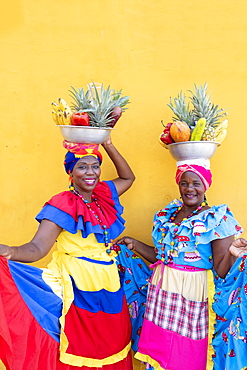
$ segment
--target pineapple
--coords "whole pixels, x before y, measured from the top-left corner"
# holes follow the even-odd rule
[[[97,127],[111,127],[112,122],[114,121],[114,117],[112,115],[113,109],[116,107],[120,107],[122,111],[126,110],[125,105],[129,103],[129,96],[122,96],[122,91],[111,90],[109,85],[105,90],[102,84],[99,92],[94,83],[93,83],[85,93],[82,87],[76,90],[73,86],[71,92],[71,96],[74,100],[72,107],[75,111],[80,111],[87,112],[90,118],[90,126]]]
[[[189,108],[189,104],[186,104],[186,99],[185,95],[180,92],[178,95],[178,97],[174,97],[174,103],[172,102],[172,98],[170,98],[170,104],[167,104],[172,110],[175,115],[176,116],[172,118],[175,120],[178,120],[184,122],[191,128],[194,126],[194,120],[193,115],[190,109]]]
[[[215,141],[216,137],[216,135],[215,128],[211,126],[208,124],[206,124],[203,134],[202,133],[201,141]]]
[[[203,86],[199,86],[195,85],[195,92],[191,91],[192,97],[190,97],[193,107],[192,113],[194,117],[195,121],[197,121],[203,117],[206,119],[206,124],[205,129],[201,138],[202,141],[215,141],[216,137],[216,129],[221,122],[220,119],[228,114],[223,109],[219,109],[218,106],[213,104],[209,95],[207,92],[207,83]]]
[[[75,103],[72,104],[71,108],[76,111],[86,111],[86,112],[92,109],[92,107],[90,103],[89,95],[90,91],[89,90],[84,93],[84,89],[79,87],[77,91],[74,87],[70,87],[73,89],[71,90],[70,91],[70,96],[74,99]]]

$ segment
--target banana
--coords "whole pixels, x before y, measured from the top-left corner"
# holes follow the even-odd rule
[[[57,111],[56,113],[53,109],[52,114],[53,119],[57,125],[59,125],[58,116],[57,115]]]
[[[59,98],[58,101],[58,103],[54,102],[51,103],[53,109],[52,112],[52,116],[57,125],[71,125],[71,121],[72,111],[71,109],[65,100],[61,98]]]
[[[215,130],[216,134],[216,136],[215,141],[221,144],[225,138],[227,134],[228,122],[228,121],[226,118],[222,123],[217,126]]]
[[[221,144],[225,138],[227,134],[227,129],[223,129],[217,134],[219,135],[216,135],[215,141]]]
[[[64,125],[65,124],[63,116],[63,112],[59,109],[57,112],[57,114],[59,125]]]
[[[69,106],[65,100],[61,98],[58,99],[59,107],[62,111],[66,109],[67,108],[69,108]]]
[[[197,122],[195,127],[192,132],[191,136],[190,141],[200,141],[204,131],[206,124],[206,119],[203,117],[197,121]]]
[[[57,112],[58,108],[59,110],[59,106],[56,102],[52,102],[51,104],[54,111]]]
[[[64,119],[66,125],[71,125],[71,119],[72,113],[69,107],[69,109],[66,108],[63,113]]]
[[[223,130],[228,128],[228,120],[226,119],[222,121],[215,129],[216,137],[219,133],[219,132]]]

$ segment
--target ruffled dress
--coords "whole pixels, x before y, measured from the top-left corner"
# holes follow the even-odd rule
[[[215,206],[185,220],[179,226],[167,221],[181,204],[179,200],[175,200],[166,207],[155,214],[153,232],[152,234],[157,254],[158,262],[153,265],[154,270],[149,283],[145,315],[136,358],[148,364],[157,370],[202,370],[213,368],[212,358],[215,354],[211,345],[211,338],[214,330],[212,306],[214,287],[212,270],[213,266],[211,242],[216,239],[221,239],[233,235],[238,235],[242,230],[227,205]],[[219,365],[218,369],[226,369]]]
[[[114,182],[99,182],[93,191],[102,211],[101,218],[105,226],[103,230],[94,216],[80,198],[68,191],[63,192],[50,199],[36,217],[39,222],[45,219],[52,221],[63,229],[57,240],[57,248],[49,265],[44,269],[0,258],[0,358],[8,370],[70,370],[83,369],[132,370],[131,351],[131,324],[124,291],[120,281],[117,265],[113,252],[110,256],[106,251],[105,238],[106,233],[109,240],[118,237],[124,228],[124,221],[121,216],[123,209],[119,202]],[[93,201],[91,207],[97,215],[98,208]]]
[[[246,370],[247,368],[247,256],[246,253],[243,257],[238,258],[225,278],[224,280],[215,274],[215,297],[213,305],[213,308],[216,314],[215,331],[212,342],[214,349],[213,358],[214,366],[214,370]]]

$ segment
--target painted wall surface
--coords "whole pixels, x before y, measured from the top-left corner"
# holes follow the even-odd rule
[[[2,5],[0,16],[0,49],[1,53],[0,70],[1,85],[0,108],[0,174],[0,205],[1,213],[0,228],[1,244],[18,245],[31,239],[37,227],[37,223],[34,218],[46,200],[56,193],[67,189],[68,179],[63,168],[64,149],[61,136],[51,117],[51,102],[61,97],[71,102],[68,91],[71,86],[84,88],[89,81],[101,82],[115,89],[122,89],[124,95],[131,95],[131,104],[118,123],[112,135],[112,140],[131,165],[137,178],[132,188],[121,197],[125,209],[126,233],[150,244],[153,213],[179,194],[174,179],[175,161],[158,142],[158,137],[162,130],[161,119],[166,123],[171,120],[172,114],[166,103],[180,91],[192,89],[194,84],[208,83],[214,102],[224,108],[229,108],[229,127],[228,136],[211,161],[214,181],[208,192],[209,204],[227,203],[243,227],[247,230],[247,218],[245,212],[247,205],[246,187],[247,179],[246,163],[247,151],[246,140],[247,132],[246,117],[247,55],[247,2],[243,0],[157,0],[153,1],[135,0],[52,0],[9,0]],[[102,179],[110,179],[116,176],[109,159],[104,158]],[[49,255],[36,265],[43,266],[51,259]]]

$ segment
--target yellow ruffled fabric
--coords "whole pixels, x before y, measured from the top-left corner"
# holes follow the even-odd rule
[[[77,257],[85,257],[99,261],[109,262],[113,259],[106,253],[106,249],[104,244],[98,242],[94,234],[90,234],[87,238],[82,238],[80,230],[75,235],[63,230],[59,236],[57,242],[57,249],[53,254],[52,262],[47,266],[49,268],[43,270],[43,278],[55,293],[62,298],[63,302],[62,316],[60,318],[61,329],[60,340],[60,360],[67,364],[75,366],[101,367],[104,365],[113,364],[126,358],[131,348],[131,342],[123,349],[119,352],[103,359],[99,359],[87,358],[66,353],[69,343],[67,337],[64,332],[66,317],[74,298],[73,288],[70,276],[72,276],[78,288],[85,291],[98,291],[104,289],[114,293],[120,289],[120,282],[117,267],[115,263],[108,265],[106,270],[105,265],[92,263],[82,259],[74,258]],[[84,273],[81,273],[82,269]]]
[[[101,367],[104,365],[108,365],[116,363],[126,358],[131,348],[131,341],[124,349],[116,354],[113,355],[108,357],[101,360],[76,356],[62,352],[61,352],[60,356],[60,360],[65,363],[71,365],[80,367],[81,366],[96,367]]]
[[[147,362],[149,364],[154,367],[155,370],[167,370],[169,369],[165,369],[159,365],[159,363],[149,356],[147,355],[142,354],[138,352],[135,356],[135,358],[143,362]]]

